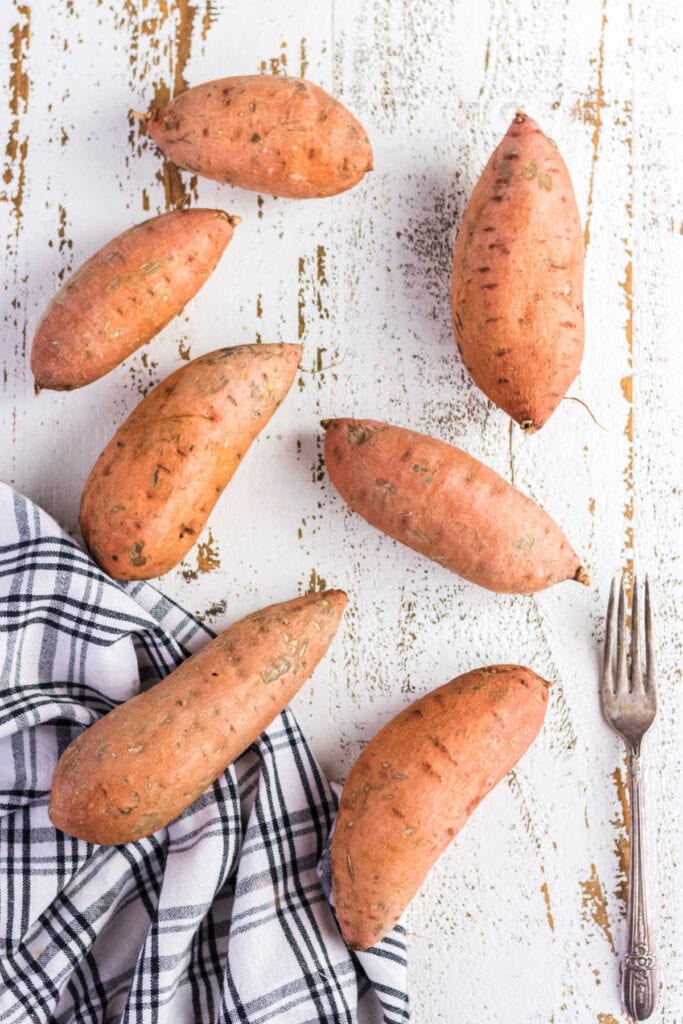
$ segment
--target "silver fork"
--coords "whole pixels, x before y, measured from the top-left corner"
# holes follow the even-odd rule
[[[624,1005],[630,1016],[638,1021],[646,1020],[654,1010],[658,987],[657,968],[648,910],[647,888],[645,877],[644,811],[641,760],[641,740],[655,719],[656,705],[654,643],[649,585],[646,576],[644,592],[644,618],[645,660],[643,665],[640,644],[641,622],[637,581],[634,576],[631,623],[630,670],[627,665],[626,617],[626,600],[623,578],[620,584],[617,598],[615,579],[612,584],[608,606],[603,671],[600,691],[602,711],[606,721],[625,743],[628,756],[630,807],[630,856],[628,910],[628,948],[624,959],[622,985]],[[616,653],[613,648],[616,625]]]

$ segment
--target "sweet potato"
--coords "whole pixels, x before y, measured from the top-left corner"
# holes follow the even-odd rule
[[[456,341],[464,363],[478,387],[527,432],[537,431],[555,410],[578,373],[584,348],[583,287],[583,238],[578,210],[568,170],[555,144],[545,136],[534,121],[518,111],[508,131],[487,164],[467,205],[455,244],[451,291],[452,316]]]
[[[175,566],[193,546],[214,505],[231,478],[252,441],[274,413],[292,383],[301,354],[301,346],[258,344],[219,349],[191,361],[156,386],[129,416],[100,455],[89,476],[82,495],[80,521],[82,536],[95,561],[114,578],[123,580],[142,579],[160,575]]]
[[[215,209],[188,209],[164,214],[136,225],[115,238],[86,261],[65,283],[52,300],[39,323],[32,345],[31,366],[37,385],[41,388],[68,390],[86,385],[106,374],[165,327],[197,292],[211,274],[232,236],[239,219]]]
[[[148,133],[167,158],[180,167],[214,180],[267,194],[295,198],[315,198],[335,195],[354,186],[372,166],[372,150],[364,129],[345,107],[318,86],[299,78],[257,75],[232,77],[208,82],[183,92],[161,109],[153,109],[145,117]]]
[[[344,786],[331,847],[332,876],[336,913],[344,939],[351,948],[366,949],[380,940],[396,923],[435,861],[456,835],[483,798],[510,771],[538,734],[545,716],[548,684],[528,668],[514,665],[501,665],[473,670],[421,698],[398,714],[371,740],[356,761]]]
[[[326,421],[325,458],[329,477],[349,505],[375,527],[468,580],[494,591],[505,593],[532,593],[569,578],[588,584],[587,574],[557,524],[535,503],[486,466],[463,451],[441,441],[409,430],[370,420],[339,419]]]
[[[70,835],[99,844],[118,844],[136,840],[165,826],[197,799],[277,716],[312,673],[334,637],[346,603],[346,595],[336,589],[273,605],[235,623],[156,685],[115,708],[82,733],[64,751],[53,774],[49,814],[54,825]]]

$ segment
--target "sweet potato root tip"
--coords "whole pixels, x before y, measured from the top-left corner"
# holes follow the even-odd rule
[[[332,420],[328,418],[329,419],[324,419],[320,421],[320,425],[326,430],[327,430]]]
[[[599,428],[605,432],[609,431],[597,418],[588,404],[582,399],[576,396],[570,395],[565,395],[562,401],[573,401],[578,403],[586,410],[593,421]]]
[[[129,116],[134,118],[140,121],[146,125],[146,124],[152,116],[151,112],[144,113],[130,108]]]
[[[522,431],[529,435],[531,435],[537,432],[539,428],[535,426],[533,420],[523,420],[520,424]]]
[[[585,586],[590,586],[590,578],[586,570],[583,566],[580,566],[577,571],[573,579]]]
[[[236,227],[242,222],[242,218],[237,215],[228,215],[227,217],[228,221],[232,227]]]

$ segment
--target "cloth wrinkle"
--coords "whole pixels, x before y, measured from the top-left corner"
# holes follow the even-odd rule
[[[75,736],[108,710],[161,679],[212,638],[213,631],[146,582],[121,585],[109,579],[88,556],[41,508],[0,482],[0,1024],[192,1024],[196,1022],[277,1024],[397,1024],[408,1020],[405,935],[401,925],[368,953],[350,953],[342,940],[329,897],[329,843],[339,797],[322,774],[290,710],[285,710],[218,780],[175,821],[153,835],[125,846],[101,847],[71,838],[53,827],[48,816],[50,778],[58,757]]]

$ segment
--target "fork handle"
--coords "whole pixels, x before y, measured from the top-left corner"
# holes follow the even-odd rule
[[[625,1008],[631,1017],[638,1021],[646,1020],[654,1011],[658,985],[657,967],[648,909],[648,899],[645,872],[644,810],[643,785],[640,751],[631,750],[628,757],[630,804],[630,852],[628,918],[628,946],[623,969],[623,995]]]

